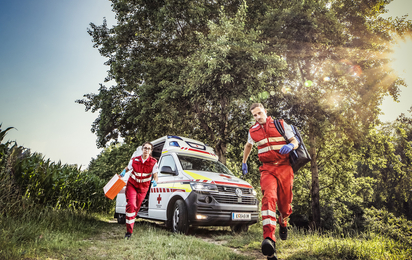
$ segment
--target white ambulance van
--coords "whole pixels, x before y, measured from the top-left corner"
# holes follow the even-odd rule
[[[159,169],[157,187],[151,186],[142,205],[137,217],[157,221],[164,221],[167,227],[174,232],[187,233],[190,226],[230,226],[234,232],[247,231],[249,226],[258,221],[258,201],[256,197],[256,193],[251,185],[245,181],[234,176],[218,159],[211,147],[201,142],[188,138],[176,136],[166,136],[151,142],[154,147],[152,156],[158,160]],[[119,223],[124,224],[126,203],[125,194],[125,188],[117,195],[115,217]],[[135,152],[134,156],[142,155],[141,146]],[[127,181],[130,171],[123,178]]]

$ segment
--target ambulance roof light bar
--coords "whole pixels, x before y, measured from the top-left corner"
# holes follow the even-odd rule
[[[181,137],[172,135],[168,135],[167,138],[169,139],[173,138],[176,139],[184,141],[183,140]]]

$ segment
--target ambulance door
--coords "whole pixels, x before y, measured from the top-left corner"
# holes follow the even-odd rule
[[[168,203],[173,192],[174,181],[177,171],[176,164],[172,155],[173,154],[163,155],[160,160],[159,164],[158,173],[158,182],[157,187],[152,187],[149,202],[149,217],[153,219],[163,220],[167,220],[166,211]],[[162,171],[163,169],[167,169],[167,171]]]

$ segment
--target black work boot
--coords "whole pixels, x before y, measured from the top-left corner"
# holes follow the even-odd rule
[[[267,259],[268,260],[278,260],[277,255],[276,257],[276,253],[272,256],[268,256]]]
[[[130,239],[132,234],[130,233],[126,233],[124,238],[125,240],[129,240]]]
[[[275,254],[276,253],[276,249],[275,242],[273,240],[269,238],[265,238],[262,243],[261,246],[262,253],[267,256],[271,256]],[[276,257],[275,259],[277,259]]]
[[[280,235],[281,240],[286,240],[287,238],[287,236],[288,230],[286,226],[284,227],[283,228],[280,224],[279,236]]]

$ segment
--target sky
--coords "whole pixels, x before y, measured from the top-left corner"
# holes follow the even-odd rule
[[[93,46],[92,39],[87,32],[90,23],[101,25],[105,16],[110,27],[116,23],[114,14],[111,10],[111,2],[107,0],[73,0],[67,1],[45,0],[20,0],[16,1],[3,1],[0,14],[0,122],[2,131],[8,127],[16,128],[9,131],[5,139],[17,141],[18,145],[30,148],[32,152],[39,152],[52,161],[60,161],[64,164],[76,164],[86,169],[91,159],[96,157],[101,151],[96,145],[96,136],[91,131],[91,126],[98,114],[85,111],[84,105],[76,104],[75,100],[82,99],[84,94],[98,93],[99,83],[103,83],[108,69],[104,64],[105,60]],[[401,41],[396,48],[393,67],[410,87],[402,89],[399,103],[394,102],[391,98],[386,98],[381,107],[385,114],[380,117],[382,121],[393,121],[402,113],[411,115],[408,111],[412,105],[412,39],[408,38],[405,42]],[[409,13],[412,18],[412,0],[396,0],[387,6],[389,13],[385,16],[401,16]]]

